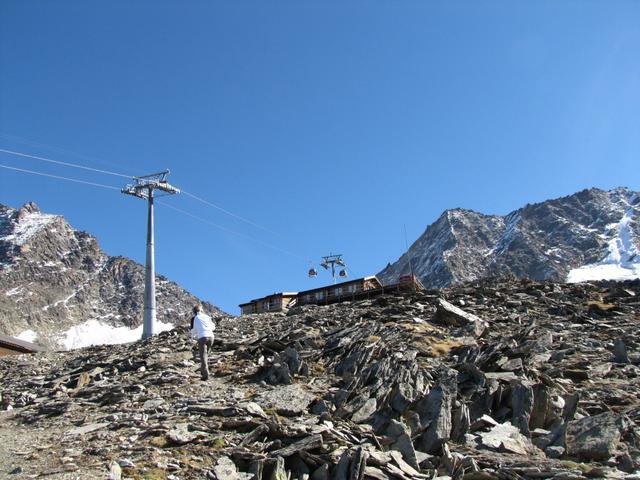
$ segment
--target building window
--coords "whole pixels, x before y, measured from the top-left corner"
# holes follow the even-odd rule
[[[324,297],[324,291],[318,291],[320,292],[316,292],[315,295],[316,300],[322,300]]]

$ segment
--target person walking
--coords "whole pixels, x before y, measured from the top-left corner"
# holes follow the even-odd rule
[[[209,378],[208,357],[208,351],[212,348],[213,344],[214,336],[213,332],[216,327],[215,323],[210,316],[203,312],[202,305],[198,304],[193,309],[193,316],[191,320],[191,327],[192,335],[197,338],[200,361],[201,365],[200,370],[202,380],[206,380]]]

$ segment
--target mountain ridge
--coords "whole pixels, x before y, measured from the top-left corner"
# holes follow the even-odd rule
[[[505,215],[491,215],[464,208],[448,209],[442,213],[395,263],[387,265],[378,275],[384,283],[393,283],[401,275],[414,272],[427,287],[440,288],[493,276],[510,276],[540,280],[566,281],[571,272],[585,267],[594,266],[610,257],[611,245],[625,228],[626,244],[621,247],[628,252],[627,270],[640,272],[640,265],[632,257],[639,244],[640,226],[635,219],[640,212],[640,199],[639,194],[623,186],[608,191],[592,188],[559,198],[526,205]],[[570,279],[579,281],[582,276],[576,274]],[[588,276],[588,271],[577,272]]]
[[[141,328],[144,285],[144,266],[122,256],[110,256],[102,251],[96,238],[85,232],[73,229],[62,216],[42,213],[35,203],[29,202],[18,210],[0,204],[0,332],[54,348],[62,346],[69,348],[87,345],[97,337],[104,343],[111,343],[137,335],[134,328]],[[192,306],[200,300],[163,276],[156,275],[158,325],[163,330],[181,322]],[[202,302],[213,315],[221,315],[221,311],[208,302]]]

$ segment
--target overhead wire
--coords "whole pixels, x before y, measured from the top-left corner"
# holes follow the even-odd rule
[[[186,195],[198,201],[221,211],[228,215],[240,220],[255,227],[270,233],[277,234],[271,230],[243,217],[233,213],[217,205],[210,202],[182,189],[181,192]]]
[[[34,159],[46,162],[65,166],[72,167],[95,172],[116,176],[131,179],[131,176],[109,171],[94,168],[67,162],[58,161],[44,157],[33,155],[23,153],[5,149],[0,148],[0,152],[12,155]]]
[[[306,262],[307,260],[300,256],[294,253],[289,251],[262,241],[250,236],[215,223],[184,210],[161,201],[155,201],[159,204],[205,223],[232,234],[242,237],[269,248],[294,257],[298,259]],[[0,168],[41,176],[84,184],[97,187],[121,191],[119,187],[92,182],[56,175],[0,164]]]
[[[308,260],[294,253],[250,236],[223,226],[193,214],[189,212],[161,201],[155,203],[157,203],[163,206],[181,213],[202,222],[227,232],[244,238],[264,246],[288,255],[293,257],[306,263]]]
[[[56,152],[58,154],[66,155],[82,159],[97,164],[101,164],[114,166],[120,169],[122,165],[99,158],[86,155],[66,149],[32,140],[5,132],[0,132],[0,137],[10,142],[34,147],[48,151]],[[132,177],[135,175],[129,175]]]
[[[264,246],[296,258],[305,262],[309,262],[309,260],[289,251],[234,230],[220,225],[186,211],[165,203],[158,201],[157,203],[225,231],[232,234],[237,235]],[[73,163],[60,161],[49,158],[6,149],[0,147],[0,152],[21,157],[30,158],[50,163],[124,178],[131,179],[135,177],[105,170],[85,166]],[[0,164],[1,168],[57,179],[120,191],[121,189],[118,187],[92,182],[15,167]],[[277,233],[250,220],[225,209],[194,194],[181,189],[185,195],[235,218],[262,230],[277,235]]]
[[[120,188],[108,185],[92,182],[56,175],[21,168],[0,164],[0,168],[3,168],[20,172],[47,177],[69,181],[103,188],[116,190],[120,191]]]
[[[12,155],[34,159],[54,164],[100,173],[106,174],[128,179],[130,180],[137,177],[106,170],[89,167],[75,163],[65,162],[41,156],[33,155],[6,149],[0,147],[0,152]],[[180,190],[186,195],[200,202],[218,210],[228,215],[269,233],[277,235],[275,232],[248,219],[232,212],[224,208],[185,190]]]

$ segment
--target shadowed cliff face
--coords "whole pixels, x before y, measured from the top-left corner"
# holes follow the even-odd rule
[[[89,321],[99,322],[105,329],[121,327],[133,328],[139,326],[142,320],[144,285],[144,267],[126,258],[108,256],[100,248],[96,239],[87,233],[75,230],[60,216],[42,213],[35,204],[30,203],[17,210],[0,205],[0,334],[18,335],[26,331],[32,331],[30,338],[43,345],[60,348],[59,341],[64,339],[63,332]],[[172,282],[161,276],[156,276],[157,319],[164,324],[179,324],[199,300]],[[220,313],[216,307],[205,302],[205,308],[215,315]]]
[[[426,287],[444,287],[493,276],[565,281],[572,270],[606,261],[614,262],[617,254],[622,257],[619,263],[636,264],[640,269],[640,259],[633,259],[634,255],[640,248],[640,199],[637,193],[624,188],[607,191],[589,189],[570,196],[524,207],[505,216],[486,215],[463,209],[448,210],[433,224],[428,227],[424,233],[399,260],[385,268],[378,275],[384,283],[394,283],[400,275],[411,273],[411,267]],[[618,248],[616,242],[625,244]]]

